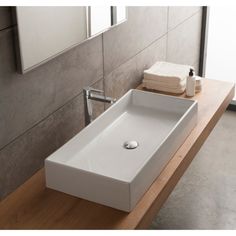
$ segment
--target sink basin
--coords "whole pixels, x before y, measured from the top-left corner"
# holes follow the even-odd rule
[[[88,126],[45,160],[46,186],[53,189],[75,196],[118,209],[129,212],[133,209],[142,196],[158,176],[177,150],[181,145],[194,127],[197,121],[197,102],[192,100],[137,90],[129,90],[122,98]]]

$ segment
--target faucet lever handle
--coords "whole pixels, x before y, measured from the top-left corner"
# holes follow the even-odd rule
[[[91,92],[100,93],[98,94],[102,94],[105,92],[103,90],[95,89],[91,87],[86,87],[85,86],[84,91],[87,95],[91,94]]]
[[[92,96],[93,91],[95,93],[101,94],[104,94],[104,91],[103,90],[95,89],[91,87],[85,87],[83,90],[84,94],[87,98]]]
[[[102,90],[98,89],[90,88],[90,92],[95,92],[96,93],[103,94],[105,92]]]

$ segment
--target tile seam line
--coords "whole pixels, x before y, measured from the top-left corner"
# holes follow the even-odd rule
[[[0,148],[0,152],[8,146],[10,145],[19,138],[20,138],[26,134],[32,129],[39,125],[41,123],[48,119],[48,118],[65,106],[72,102],[72,101],[80,96],[83,92],[83,90],[81,91],[72,98],[67,101],[62,105],[54,110],[54,111],[50,113],[42,119],[36,123],[31,126],[31,127],[27,129],[23,132],[12,139],[11,141],[4,145]],[[103,79],[103,77],[99,77],[99,79],[95,81],[95,82],[88,86],[92,86],[94,85]]]
[[[11,25],[4,28],[0,29],[0,33],[1,33],[6,30],[8,30],[15,27],[17,25],[15,24],[13,25]]]
[[[169,11],[170,7],[168,5],[167,14],[167,28],[166,43],[166,49],[165,56],[165,60],[167,60],[168,50],[168,35],[169,37],[168,33],[169,19]]]

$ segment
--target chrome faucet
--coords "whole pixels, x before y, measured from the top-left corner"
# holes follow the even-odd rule
[[[87,87],[83,89],[84,96],[84,100],[85,118],[85,123],[86,125],[90,124],[93,120],[92,116],[93,114],[93,109],[91,101],[92,100],[109,103],[112,104],[116,102],[116,99],[111,98],[104,95],[104,91],[96,89],[89,87]]]

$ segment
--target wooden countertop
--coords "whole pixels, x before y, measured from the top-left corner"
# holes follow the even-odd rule
[[[234,84],[220,81],[203,79],[203,91],[192,98],[198,100],[198,124],[190,134],[183,144],[178,150],[162,172],[142,198],[136,207],[130,214],[65,194],[49,189],[45,188],[44,168],[42,169],[6,198],[0,202],[0,228],[3,229],[97,229],[124,229],[147,228],[181,177],[227,107],[234,95]],[[140,85],[139,89],[143,89]]]

